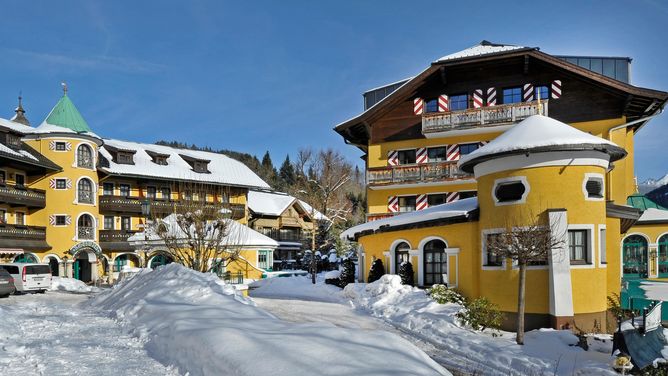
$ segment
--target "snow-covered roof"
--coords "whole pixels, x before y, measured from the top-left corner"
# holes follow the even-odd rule
[[[175,148],[161,145],[147,144],[109,139],[104,139],[104,144],[100,149],[100,154],[108,160],[108,166],[100,167],[100,170],[110,174],[120,175],[150,177],[156,178],[207,182],[205,183],[222,184],[236,186],[266,188],[270,186],[244,164],[225,155],[216,153]],[[105,146],[118,149],[135,151],[133,157],[134,165],[114,163],[112,156]],[[190,164],[180,156],[182,155],[196,159],[209,160],[208,169],[210,173],[200,173],[193,171]],[[167,165],[156,164],[147,152],[151,152],[168,155]]]
[[[255,213],[271,216],[279,216],[290,206],[294,203],[296,199],[289,195],[283,193],[273,192],[257,191],[251,190],[248,194],[248,208]]]
[[[31,132],[27,133],[38,134],[61,133],[66,133],[84,135],[95,138],[101,139],[102,138],[93,132],[84,131],[86,132],[77,132],[71,129],[64,127],[47,123],[45,119],[37,128],[33,128]]]
[[[12,155],[19,157],[23,157],[31,159],[35,161],[39,161],[38,159],[27,151],[25,150],[14,150],[8,147],[1,143],[0,144],[0,152]]]
[[[246,249],[275,248],[280,245],[274,240],[238,222],[231,219],[225,219],[226,223],[226,234],[221,241],[221,245],[228,247],[238,247]],[[146,237],[144,232],[138,232],[129,237],[127,241],[136,245],[142,245],[146,243],[146,238],[148,238],[148,244],[162,243],[161,238],[156,234],[153,228],[148,228]],[[186,236],[182,229],[177,225],[176,214],[171,214],[160,221],[166,224],[171,235],[176,239],[186,239]],[[213,232],[211,236],[217,236]]]
[[[474,57],[505,52],[528,48],[523,46],[499,44],[491,43],[487,41],[483,41],[477,45],[468,48],[442,57],[436,60],[436,62],[441,62],[455,60],[465,58]]]
[[[477,163],[499,154],[506,154],[521,153],[531,151],[574,150],[599,150],[610,154],[612,161],[620,159],[627,154],[624,150],[612,142],[579,130],[569,125],[554,119],[540,115],[533,115],[514,126],[481,148],[461,157],[457,165],[466,172],[472,172],[473,166]]]
[[[2,118],[0,118],[0,127],[8,128],[9,129],[13,131],[21,134],[25,134],[32,133],[35,129],[35,128],[19,123],[9,120]]]
[[[665,210],[653,208],[649,208],[644,211],[640,218],[638,219],[638,223],[647,222],[668,222],[668,210]]]
[[[321,220],[330,221],[330,220],[327,216],[315,209],[309,204],[302,200],[298,200],[299,202],[302,206],[309,214],[310,215],[314,216],[316,220]]]
[[[410,212],[387,218],[371,221],[349,228],[339,236],[343,239],[353,239],[359,234],[363,232],[375,231],[385,227],[392,227],[434,220],[452,218],[462,216],[467,216],[479,207],[477,197],[472,197],[445,204],[433,206],[423,210]]]

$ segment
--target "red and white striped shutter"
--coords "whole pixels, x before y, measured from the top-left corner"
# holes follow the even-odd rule
[[[418,195],[416,201],[416,209],[418,210],[422,210],[427,208],[428,207],[428,203],[427,196],[426,194],[420,194],[422,195]]]
[[[562,96],[561,80],[554,80],[551,85],[551,98],[554,99],[558,99]]]
[[[388,153],[388,159],[387,161],[389,166],[396,166],[399,164],[398,157],[398,151],[395,151],[393,150]]]
[[[398,197],[396,196],[389,196],[388,199],[388,212],[395,213],[399,211],[399,204]]]
[[[414,101],[414,115],[422,115],[424,110],[424,100],[421,98],[415,98]]]
[[[448,96],[444,94],[443,94],[439,96],[438,101],[438,111],[441,112],[448,112],[449,110],[449,103]]]
[[[459,200],[459,192],[448,192],[446,195],[446,203],[450,203]]]
[[[452,145],[448,145],[446,149],[446,160],[449,161],[458,161],[460,158],[459,144],[454,144]]]
[[[481,108],[483,105],[483,93],[482,89],[475,89],[473,93],[473,104],[474,108]]]
[[[416,163],[419,164],[427,163],[428,161],[428,156],[427,149],[425,148],[418,148],[416,151]]]
[[[56,222],[56,216],[54,215],[49,215],[49,223],[51,226],[55,226]]]
[[[523,101],[526,102],[533,101],[534,99],[534,88],[533,84],[529,83],[528,83],[523,86]]]
[[[496,106],[497,102],[496,96],[497,94],[496,88],[492,87],[493,88],[488,88],[487,93],[487,106]]]

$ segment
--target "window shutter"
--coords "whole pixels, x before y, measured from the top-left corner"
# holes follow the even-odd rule
[[[416,201],[416,210],[422,210],[427,208],[428,207],[428,203],[427,196],[426,194],[420,194],[422,195],[418,195]]]
[[[66,185],[67,189],[71,189],[72,187],[72,180],[68,178],[66,182]]]
[[[56,224],[56,216],[54,215],[49,215],[49,223],[52,227],[53,226]]]
[[[428,161],[428,156],[427,149],[425,148],[418,148],[416,151],[416,163],[419,164],[427,163]]]
[[[72,216],[68,215],[66,217],[66,223],[67,225],[71,225],[71,217]]]
[[[396,166],[399,164],[398,157],[398,152],[393,150],[388,153],[388,165],[392,166]]]
[[[49,142],[49,150],[53,150],[52,151],[56,149],[56,142],[52,140],[52,141]]]
[[[444,94],[443,94],[439,96],[438,101],[438,111],[441,112],[445,112],[449,111],[449,103],[448,96]]]
[[[483,105],[483,93],[482,89],[475,89],[473,95],[473,104],[474,108],[481,108]]]
[[[422,115],[424,108],[424,100],[421,98],[415,98],[414,101],[414,115]]]
[[[551,95],[552,99],[559,99],[561,96],[562,92],[561,85],[561,81],[559,80],[554,80],[551,85]]]
[[[492,87],[493,88],[488,88],[487,93],[487,106],[495,106],[496,104],[496,94],[497,96],[496,88]]]
[[[56,179],[50,179],[49,184],[49,188],[51,189],[55,189],[56,187]]]
[[[529,83],[528,83],[523,86],[523,101],[526,102],[533,101],[534,99],[534,88],[533,84]]]
[[[399,211],[399,206],[398,197],[396,196],[389,196],[388,199],[388,212],[393,213],[395,213]]]
[[[452,145],[448,145],[446,151],[446,160],[449,161],[458,161],[460,158],[459,144],[454,144]]]
[[[446,203],[454,202],[455,201],[459,200],[459,192],[448,192],[446,195]]]

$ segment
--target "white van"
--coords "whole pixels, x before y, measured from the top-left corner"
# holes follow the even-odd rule
[[[43,293],[50,288],[52,280],[51,270],[48,264],[28,263],[11,263],[7,264],[0,264],[1,267],[8,271],[15,281],[16,291],[19,292],[30,292],[35,291],[41,293]]]

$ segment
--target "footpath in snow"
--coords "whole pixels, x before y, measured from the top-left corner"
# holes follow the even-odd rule
[[[295,323],[282,320],[260,308],[250,299],[239,295],[231,285],[225,285],[216,275],[198,273],[176,264],[170,264],[151,272],[145,271],[111,290],[98,295],[85,305],[91,309],[99,310],[122,323],[126,331],[140,337],[150,355],[164,364],[175,365],[182,373],[189,372],[190,376],[207,375],[232,375],[236,376],[255,375],[350,375],[354,374],[375,376],[410,375],[450,375],[447,371],[410,342],[386,331],[359,331],[325,322]]]
[[[438,304],[426,295],[424,290],[402,285],[398,276],[387,275],[372,284],[358,283],[348,285],[344,290],[323,284],[321,279],[315,286],[306,277],[276,278],[262,280],[252,284],[251,297],[262,297],[259,304],[281,317],[292,317],[296,321],[302,318],[306,321],[314,320],[307,315],[308,309],[295,308],[297,298],[309,301],[308,305],[318,305],[313,301],[326,302],[322,304],[339,304],[341,308],[353,307],[358,312],[377,318],[403,332],[403,336],[421,348],[440,363],[451,369],[466,373],[492,375],[554,374],[559,375],[615,375],[610,366],[613,359],[611,355],[612,344],[609,336],[603,335],[589,339],[590,349],[586,351],[574,345],[579,341],[570,331],[545,329],[526,332],[524,347],[514,342],[515,333],[497,332],[495,337],[490,331],[480,333],[459,325],[456,315],[463,307],[456,304]],[[346,321],[334,316],[323,315],[315,320],[328,319],[335,325],[346,325]],[[276,302],[268,302],[268,298],[277,298]],[[283,301],[288,307],[279,307]],[[329,307],[321,310],[333,309]]]

